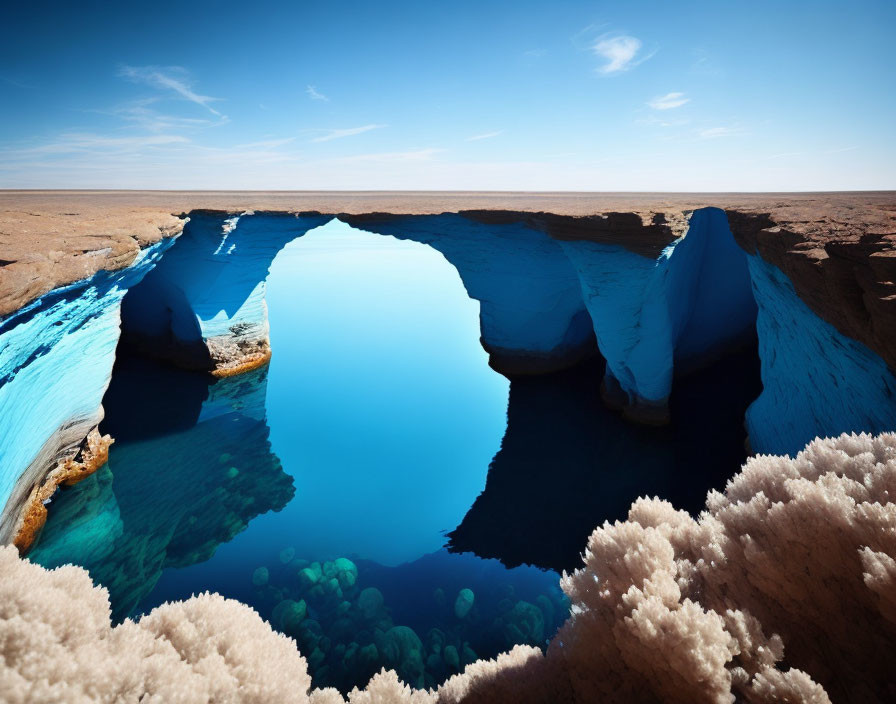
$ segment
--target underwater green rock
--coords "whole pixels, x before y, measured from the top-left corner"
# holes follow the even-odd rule
[[[336,569],[336,576],[342,589],[353,587],[357,581],[358,573],[357,566],[350,560],[346,558],[338,558],[333,562]]]
[[[289,634],[296,632],[299,626],[306,616],[307,610],[306,602],[303,600],[297,602],[291,599],[284,599],[277,604],[272,614],[272,621],[276,627]]]
[[[256,586],[263,586],[269,583],[269,571],[267,567],[262,566],[254,570],[252,577],[252,583]]]
[[[459,671],[460,665],[460,658],[457,650],[454,646],[450,645],[444,648],[443,657],[445,664],[449,667]]]
[[[454,612],[458,619],[463,619],[468,615],[473,606],[474,600],[474,595],[473,591],[467,588],[465,588],[460,590],[456,599],[454,607]]]
[[[544,626],[544,616],[541,609],[531,603],[521,600],[516,603],[512,610],[500,616],[495,622],[502,634],[507,647],[520,643],[524,643],[532,645],[543,645],[545,637]]]
[[[376,587],[368,587],[361,592],[358,598],[358,606],[364,618],[370,620],[376,617],[384,606],[384,599],[382,594]]]
[[[434,600],[437,605],[441,607],[445,607],[447,605],[447,601],[444,590],[439,587],[434,590],[433,595]]]
[[[318,562],[314,562],[310,565],[300,570],[298,574],[300,582],[303,587],[312,587],[319,582],[323,575],[321,564]]]
[[[387,666],[396,669],[402,679],[416,687],[423,687],[423,680],[424,664],[422,654],[422,643],[417,635],[411,628],[404,626],[395,626],[377,638],[377,646]]]

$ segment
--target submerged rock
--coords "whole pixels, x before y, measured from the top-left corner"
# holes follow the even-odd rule
[[[521,600],[516,603],[511,611],[504,614],[494,621],[503,636],[505,647],[511,647],[518,644],[542,645],[545,639],[544,626],[544,616],[541,609],[531,603]]]
[[[333,562],[336,569],[336,576],[340,585],[344,589],[353,587],[357,581],[358,575],[358,570],[356,565],[350,560],[346,558],[338,558]]]
[[[423,679],[424,665],[422,653],[422,644],[416,633],[407,626],[394,626],[377,638],[377,646],[387,666],[394,668],[405,681],[417,687],[423,687]]]
[[[464,619],[469,613],[472,608],[474,601],[474,595],[473,591],[467,588],[465,588],[460,590],[455,601],[454,612],[457,618]]]
[[[300,584],[305,588],[309,588],[314,586],[321,580],[322,574],[322,569],[319,562],[314,562],[310,565],[300,570],[298,574]]]
[[[382,593],[374,587],[368,587],[361,591],[357,603],[363,617],[367,620],[372,620],[380,613],[384,606],[384,599]]]
[[[436,604],[441,607],[445,607],[447,604],[447,599],[444,590],[441,588],[436,588],[433,592],[433,598]]]
[[[267,567],[262,566],[258,568],[253,572],[252,579],[252,583],[256,586],[263,586],[268,584],[269,578],[269,571]]]
[[[455,670],[459,670],[460,666],[460,658],[457,650],[454,646],[450,645],[444,648],[443,653],[443,658],[446,665]]]
[[[287,633],[291,634],[297,630],[307,613],[307,608],[305,600],[295,601],[290,599],[286,599],[279,602],[272,613],[272,621],[277,628]]]

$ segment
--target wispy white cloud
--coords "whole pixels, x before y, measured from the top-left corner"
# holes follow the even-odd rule
[[[535,59],[543,57],[547,54],[547,50],[540,48],[531,49],[524,52],[522,56]]]
[[[227,116],[221,115],[211,119],[201,118],[189,118],[162,113],[150,106],[156,102],[156,98],[148,98],[130,102],[109,110],[97,110],[92,112],[110,115],[120,118],[136,128],[155,133],[182,130],[192,130],[201,129],[223,125],[229,123]]]
[[[306,88],[306,93],[310,99],[314,100],[319,101],[329,102],[329,97],[317,91],[316,87],[312,85],[308,85]]]
[[[702,75],[718,75],[722,73],[722,70],[716,62],[712,55],[704,49],[698,47],[693,49],[692,53],[694,60],[690,69],[691,73]]]
[[[612,74],[628,70],[651,57],[653,53],[638,59],[636,59],[643,45],[639,39],[626,35],[601,35],[592,47],[593,52],[607,62],[597,70],[604,74]]]
[[[119,68],[119,75],[132,81],[149,85],[164,90],[169,90],[189,101],[197,104],[210,111],[214,115],[220,116],[222,114],[208,104],[221,99],[199,94],[192,89],[188,73],[182,67],[167,67],[145,66],[139,67],[124,65]]]
[[[503,130],[497,130],[499,131],[494,131],[476,135],[468,137],[465,141],[476,141],[480,140],[489,139],[503,134]]]
[[[661,96],[657,97],[647,102],[647,105],[654,110],[667,110],[680,107],[691,100],[686,97],[684,93],[678,92],[671,92]]]
[[[652,125],[666,128],[683,126],[688,124],[692,121],[687,118],[671,118],[661,117],[652,113],[646,115],[646,116],[635,120],[636,124]]]
[[[323,142],[364,133],[369,131],[386,127],[384,124],[369,124],[367,125],[351,128],[326,130],[325,133],[310,140],[312,142]]]
[[[849,146],[851,147],[836,148],[824,151],[823,154],[834,154],[844,152],[853,151],[859,147],[853,146]]]
[[[331,163],[380,162],[386,163],[428,161],[436,154],[446,151],[444,149],[436,148],[426,148],[424,149],[413,150],[398,152],[385,152],[354,155],[330,160]]]
[[[745,133],[742,128],[735,126],[719,126],[716,127],[699,130],[697,134],[702,139],[711,139],[722,138],[741,135]]]
[[[233,148],[239,150],[260,149],[272,149],[292,143],[296,140],[293,136],[288,138],[270,139],[257,141],[238,145]]]
[[[121,152],[138,151],[147,147],[169,146],[179,144],[186,144],[191,141],[185,137],[177,135],[157,135],[112,137],[90,133],[63,133],[53,140],[37,146],[10,150],[7,154],[20,157],[32,155],[61,154],[70,154],[92,152]]]

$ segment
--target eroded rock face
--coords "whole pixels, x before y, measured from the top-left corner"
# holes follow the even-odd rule
[[[397,216],[386,214],[363,216],[339,216],[344,221],[358,229],[426,244],[439,251],[457,270],[470,297],[480,302],[481,343],[490,356],[491,367],[506,375],[544,373],[568,367],[595,352],[594,336],[575,270],[559,243],[536,228],[537,222],[523,220],[519,214],[501,213],[489,218],[482,212],[431,216]]]
[[[317,214],[244,215],[227,217],[223,213],[193,212],[184,233],[170,253],[123,303],[123,340],[144,352],[171,361],[184,368],[207,371],[221,377],[249,371],[265,364],[270,359],[267,313],[264,297],[266,279],[271,262],[284,245],[331,218]]]
[[[884,432],[896,427],[896,377],[884,361],[863,343],[842,334],[832,325],[819,317],[799,298],[791,281],[778,267],[753,254],[748,260],[759,309],[757,323],[762,369],[763,391],[747,411],[746,422],[752,448],[759,453],[794,454],[814,437],[832,437],[844,432]]]
[[[0,520],[0,542],[7,544],[18,536],[16,542],[24,548],[42,526],[43,505],[57,484],[86,474],[101,464],[104,443],[92,435],[102,418],[101,402],[111,376],[119,334],[120,302],[128,288],[140,280],[173,241],[167,239],[140,252],[132,266],[112,272],[100,271],[82,282],[54,291],[0,321],[0,499],[4,507]]]
[[[757,255],[783,272],[790,281],[797,296],[818,316],[833,326],[842,334],[861,342],[882,358],[892,370],[896,370],[896,202],[883,203],[880,208],[864,208],[859,204],[842,204],[835,198],[828,202],[820,198],[811,209],[788,207],[757,214],[729,210],[728,215],[735,238],[746,252]]]
[[[601,353],[607,361],[607,373],[602,389],[604,399],[637,421],[661,424],[668,421],[668,400],[675,372],[698,367],[741,345],[751,333],[756,314],[744,252],[733,241],[722,210],[707,208],[693,213],[688,234],[662,250],[655,260],[635,254],[619,245],[580,241],[564,242],[562,247],[576,267]]]
[[[481,338],[493,368],[508,376],[556,371],[573,366],[598,349],[608,364],[601,392],[606,403],[639,423],[662,424],[669,422],[668,401],[674,377],[702,367],[738,347],[754,333],[757,308],[753,290],[768,283],[768,277],[749,271],[747,250],[772,235],[770,215],[702,207],[688,216],[616,212],[584,217],[503,210],[473,210],[433,215],[379,213],[338,216],[350,225],[371,232],[424,243],[438,250],[456,267],[470,296],[480,302]],[[269,264],[281,246],[331,217],[317,213],[287,214],[258,213],[227,217],[221,212],[198,212],[182,240],[156,271],[125,302],[125,338],[184,367],[207,370],[223,377],[265,364],[270,355],[263,283]],[[860,428],[858,408],[846,403],[846,412],[824,421],[825,413],[811,414],[799,433],[793,424],[788,444],[764,431],[751,433],[754,451],[787,451],[816,435]],[[807,395],[778,365],[765,364],[769,392],[762,398],[800,398]],[[799,345],[788,348],[792,364],[820,376],[825,357],[802,354]],[[884,396],[871,412],[880,418],[870,429],[888,428],[893,406]],[[781,341],[767,325],[759,330],[766,355]],[[887,311],[888,282],[878,282],[877,308]],[[805,210],[779,207],[792,229]],[[852,381],[871,387],[877,377],[860,374],[861,363]],[[818,331],[820,345],[836,338],[837,327]],[[817,237],[822,224],[803,228],[803,237]],[[752,414],[768,424],[767,411]]]

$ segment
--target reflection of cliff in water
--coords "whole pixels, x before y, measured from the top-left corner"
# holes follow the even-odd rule
[[[633,500],[641,496],[657,496],[693,513],[702,509],[708,489],[721,489],[746,458],[743,418],[746,409],[761,391],[758,354],[754,343],[702,370],[677,380],[670,401],[672,425],[660,428],[633,425],[602,405],[598,391],[603,372],[600,363],[586,362],[576,368],[546,376],[513,378],[510,390],[507,433],[490,467],[485,488],[459,526],[449,534],[449,549],[455,552],[471,551],[482,557],[496,557],[509,566],[527,563],[560,571],[579,568],[582,548],[596,524],[625,518]]]
[[[120,357],[104,402],[108,421],[103,429],[116,437],[108,464],[92,476],[56,495],[48,523],[29,559],[48,567],[74,562],[87,568],[95,581],[109,589],[114,618],[121,619],[132,613],[152,590],[164,568],[189,565],[209,559],[219,545],[232,539],[258,514],[283,508],[294,495],[293,479],[283,472],[278,458],[271,452],[264,408],[267,369],[210,384],[207,376],[163,368],[145,360]],[[153,467],[152,476],[145,475],[145,467]]]

